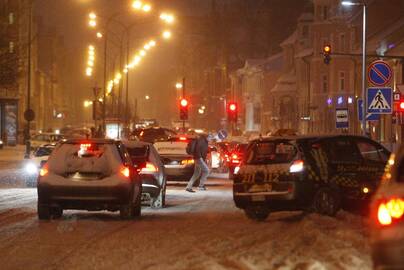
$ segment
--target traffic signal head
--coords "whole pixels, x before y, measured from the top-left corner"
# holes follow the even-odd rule
[[[398,106],[398,111],[400,112],[404,112],[404,100],[400,100]]]
[[[228,117],[228,121],[232,121],[237,122],[237,118],[238,110],[237,103],[233,102],[229,102],[228,105],[227,111]]]
[[[323,48],[324,63],[327,64],[329,64],[331,60],[331,46],[329,45],[325,45]]]
[[[183,120],[188,120],[188,113],[189,103],[187,99],[183,98],[180,101],[180,119]]]

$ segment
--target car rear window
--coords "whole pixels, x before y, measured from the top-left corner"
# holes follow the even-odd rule
[[[144,146],[131,147],[127,147],[127,151],[128,151],[130,156],[133,157],[143,157],[147,156],[148,152],[148,147],[144,145]]]
[[[116,145],[114,144],[91,143],[71,144],[62,144],[53,151],[48,162],[49,170],[57,174],[73,173],[78,172],[100,173],[104,175],[110,175],[118,171],[123,162]]]
[[[260,142],[256,143],[249,147],[245,160],[247,164],[268,164],[283,163],[287,163],[291,162],[294,158],[297,152],[296,147],[292,143],[286,142],[280,142],[273,141],[269,142]]]

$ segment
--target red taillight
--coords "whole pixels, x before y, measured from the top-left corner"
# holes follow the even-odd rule
[[[186,141],[188,139],[185,137],[179,137],[179,140],[182,141]]]
[[[128,167],[125,167],[121,168],[120,172],[124,177],[129,178],[130,176],[130,169]]]
[[[156,166],[151,163],[147,162],[145,166],[145,167],[142,168],[140,172],[141,173],[148,173],[152,172],[153,173],[158,171],[156,167]]]
[[[395,219],[399,219],[403,217],[404,213],[404,201],[401,199],[391,199],[388,201],[380,204],[378,208],[377,214],[378,222],[382,225],[390,225]]]
[[[231,162],[235,164],[239,164],[240,162],[240,157],[236,154],[232,154],[231,157]]]
[[[91,149],[91,144],[90,143],[86,143],[84,144],[80,144],[80,148],[85,151],[89,149],[90,147]]]
[[[46,176],[49,172],[47,164],[45,164],[40,170],[39,175],[43,177],[44,176]]]

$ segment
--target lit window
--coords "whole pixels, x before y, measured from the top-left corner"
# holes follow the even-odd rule
[[[9,44],[9,52],[12,53],[14,52],[14,49],[15,45],[13,41],[10,41]]]
[[[9,13],[9,23],[10,25],[14,24],[14,13]]]

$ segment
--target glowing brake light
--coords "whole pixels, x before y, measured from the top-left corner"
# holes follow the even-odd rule
[[[145,166],[145,167],[142,168],[140,172],[141,173],[153,173],[158,171],[158,170],[155,165],[154,165],[151,163],[147,162]]]
[[[392,199],[385,203],[381,203],[378,208],[377,216],[378,220],[381,225],[388,225],[392,224],[394,218],[395,219],[399,219],[403,217],[404,213],[404,201],[400,199]]]
[[[232,157],[232,159],[238,159],[238,155],[237,154],[233,154]]]
[[[130,169],[127,167],[123,167],[122,169],[121,167],[120,173],[127,178],[131,177],[130,176]]]
[[[186,141],[188,139],[185,137],[180,137],[179,140],[182,141]]]
[[[304,164],[303,160],[295,160],[292,164],[289,169],[290,173],[294,173],[303,171],[304,169]]]
[[[48,166],[45,164],[40,170],[39,175],[43,177],[44,176],[45,176],[49,173]]]
[[[85,151],[89,149],[87,148],[91,148],[91,144],[87,143],[85,144],[80,144],[80,149],[84,150]]]

